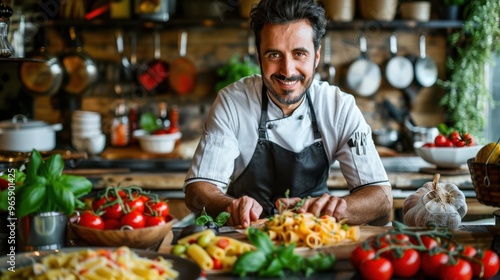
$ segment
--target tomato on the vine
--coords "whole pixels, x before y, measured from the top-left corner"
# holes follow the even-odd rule
[[[421,261],[420,259],[420,255],[417,250],[411,249],[406,249],[401,257],[391,256],[390,261],[392,264],[393,270],[393,274],[396,276],[406,278],[412,277],[417,274],[420,268]]]
[[[123,209],[120,203],[115,199],[113,199],[114,204],[104,207],[101,210],[105,212],[101,216],[105,219],[120,219],[123,215]]]
[[[426,276],[433,277],[435,277],[439,275],[440,270],[443,265],[447,263],[449,259],[448,255],[444,253],[440,253],[432,254],[426,252],[422,254],[421,259],[421,268],[423,272]]]
[[[439,273],[439,278],[443,280],[453,279],[456,280],[468,280],[472,279],[473,273],[472,268],[469,262],[465,261],[464,259],[458,258],[455,263],[448,262],[441,267]]]
[[[452,147],[453,145],[452,141],[445,136],[446,135],[439,134],[441,135],[436,136],[434,140],[434,142],[437,147]]]
[[[360,268],[360,272],[364,279],[368,279],[385,280],[391,279],[393,272],[393,267],[391,263],[388,259],[382,257],[378,257],[380,258],[368,259],[361,263]]]
[[[97,212],[101,210],[100,207],[106,203],[107,202],[106,197],[99,197],[101,198],[97,198],[92,201],[92,207],[93,211]]]
[[[350,256],[350,261],[353,266],[353,267],[358,268],[360,267],[361,263],[365,261],[365,260],[372,259],[375,257],[375,251],[373,248],[369,248],[365,249],[362,245],[358,245],[352,252]]]
[[[423,245],[424,245],[427,250],[429,250],[433,248],[438,246],[439,245],[438,241],[434,238],[429,236],[421,236],[421,240]]]
[[[104,229],[107,230],[119,230],[121,228],[121,224],[119,220],[115,219],[105,219],[104,222]]]
[[[145,216],[146,222],[145,226],[148,227],[152,226],[156,226],[166,224],[165,218],[160,216]]]
[[[104,222],[102,218],[98,215],[94,213],[91,211],[85,211],[80,215],[78,224],[85,227],[97,229],[102,230],[104,227]]]
[[[490,278],[494,276],[498,273],[500,266],[500,262],[499,257],[494,251],[490,250],[485,250],[485,251],[476,255],[475,258],[479,260],[483,264],[484,268],[484,272],[482,278]],[[471,262],[472,267],[473,271],[473,275],[480,278],[481,265],[475,262]]]
[[[129,200],[129,199],[124,200],[125,203],[131,211],[134,210],[139,211],[137,212],[143,213],[145,208],[145,205],[143,200],[139,198],[134,198],[133,200]]]
[[[477,253],[477,251],[473,246],[469,245],[465,245],[463,248],[462,255],[473,258]]]
[[[169,207],[167,203],[163,201],[158,201],[156,202],[151,200],[147,202],[144,210],[144,214],[146,215],[167,217],[169,214]]]
[[[137,211],[131,211],[121,217],[120,222],[122,226],[129,226],[136,229],[145,227],[146,223],[146,220],[143,214]]]

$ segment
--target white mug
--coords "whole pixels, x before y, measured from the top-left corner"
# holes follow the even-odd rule
[[[90,137],[82,138],[84,139],[84,143],[85,151],[88,152],[90,156],[92,156],[100,154],[104,149],[106,145],[106,138],[105,134],[100,134]]]

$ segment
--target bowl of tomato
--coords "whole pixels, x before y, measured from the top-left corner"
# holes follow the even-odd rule
[[[108,187],[104,190],[99,192],[97,196],[86,201],[86,207],[75,216],[70,219],[70,228],[79,241],[81,241],[87,245],[112,247],[127,246],[131,248],[142,249],[153,248],[159,244],[172,229],[172,227],[176,220],[170,213],[168,203],[158,198],[158,196],[144,191],[139,187],[133,186],[127,187]]]
[[[467,164],[467,160],[474,157],[477,153],[482,147],[482,145],[478,145],[457,147],[439,147],[425,144],[421,146],[415,147],[415,151],[417,155],[427,162],[436,165],[437,168],[444,169],[460,169],[462,166]]]

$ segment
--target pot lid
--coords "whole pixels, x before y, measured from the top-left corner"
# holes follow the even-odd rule
[[[47,123],[43,121],[38,121],[30,120],[25,116],[21,114],[17,114],[10,120],[1,121],[0,124],[0,129],[5,130],[11,130],[30,129],[43,127],[48,126],[48,123]]]

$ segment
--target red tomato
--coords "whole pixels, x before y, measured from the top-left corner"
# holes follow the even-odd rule
[[[106,199],[105,197],[101,197],[101,198],[94,199],[92,202],[92,209],[95,211],[93,212],[98,212],[102,209],[99,208],[108,201]]]
[[[393,272],[395,276],[400,277],[407,278],[415,276],[419,272],[421,262],[419,252],[413,249],[409,249],[404,251],[403,255],[400,258],[396,257],[391,257],[389,260],[392,262]]]
[[[443,280],[453,279],[454,280],[468,280],[472,279],[473,274],[471,265],[466,261],[463,259],[458,258],[455,264],[449,263],[443,265],[440,269],[439,274],[439,278]]]
[[[222,268],[222,264],[221,260],[217,259],[212,257],[213,262],[214,264],[213,269],[216,270],[221,270]]]
[[[9,185],[9,181],[6,180],[2,178],[0,178],[0,191],[4,191],[4,190],[8,189]]]
[[[391,279],[393,272],[393,267],[390,261],[385,258],[381,257],[376,259],[368,259],[361,263],[360,267],[360,271],[364,279],[385,280]]]
[[[447,254],[443,253],[439,253],[432,255],[428,253],[423,253],[421,259],[421,266],[422,270],[426,276],[433,277],[437,277],[439,274],[441,267],[448,262],[449,258]]]
[[[136,229],[145,227],[146,223],[146,220],[143,214],[137,211],[132,211],[122,216],[120,222],[122,226],[129,226]]]
[[[483,255],[479,254],[475,256],[477,259],[481,261],[484,267],[484,272],[482,277],[480,278],[490,278],[494,276],[498,273],[500,266],[500,261],[498,256],[494,251],[490,250],[485,250]],[[471,262],[473,271],[473,275],[477,277],[480,277],[481,267],[482,266],[475,262]]]
[[[350,256],[350,261],[353,266],[353,267],[358,268],[360,267],[361,263],[365,261],[365,260],[372,259],[374,258],[376,253],[374,249],[372,248],[365,249],[361,246],[363,245],[358,245],[352,252]]]
[[[469,245],[465,245],[463,248],[462,256],[463,255],[468,257],[472,257],[471,258],[475,256],[477,252],[477,251],[474,247]]]
[[[452,147],[453,145],[452,141],[445,136],[441,134],[437,136],[436,135],[434,142],[437,148],[438,147]]]
[[[119,230],[121,228],[121,224],[119,220],[115,219],[107,219],[105,220],[104,221],[104,229],[107,230]]]
[[[229,240],[225,238],[220,238],[222,239],[219,239],[216,245],[221,248],[224,249],[228,246],[230,245],[230,241]]]
[[[102,218],[91,211],[84,211],[80,216],[80,218],[78,224],[82,226],[101,230],[104,228],[104,222]]]
[[[127,199],[125,202],[125,203],[131,211],[135,210],[141,213],[143,213],[145,208],[145,205],[143,200],[139,198],[134,198],[132,201]]]
[[[146,221],[146,225],[144,226],[148,227],[162,225],[166,223],[165,218],[160,216],[145,216]]]
[[[457,140],[454,144],[454,146],[458,147],[462,147],[466,146],[466,142],[463,140]]]
[[[453,142],[455,140],[459,140],[461,139],[460,134],[458,131],[454,131],[452,132],[451,132],[448,138]]]
[[[437,146],[433,143],[426,143],[422,146],[424,147],[431,148],[433,148]]]
[[[431,249],[439,245],[438,241],[435,239],[429,236],[421,236],[421,240],[423,245],[424,245],[427,250]]]
[[[463,140],[465,141],[467,146],[472,146],[476,145],[474,138],[468,133],[465,133],[463,136]]]
[[[105,207],[100,210],[104,211],[103,215],[101,216],[105,219],[120,219],[123,215],[123,211],[122,207],[119,203],[115,203],[115,204],[108,206]]]
[[[148,201],[144,210],[144,214],[146,215],[167,217],[169,214],[169,207],[167,203],[163,201],[153,202],[155,201]]]

